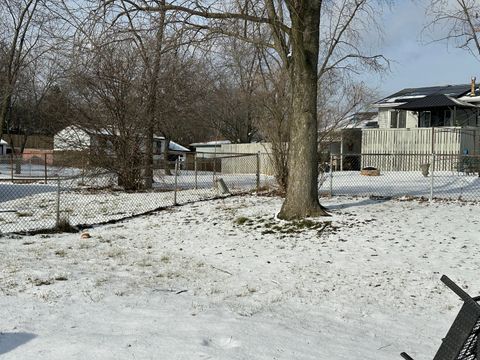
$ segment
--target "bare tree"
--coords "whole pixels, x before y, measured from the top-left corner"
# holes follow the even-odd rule
[[[429,21],[424,30],[428,33],[432,35],[435,41],[445,41],[459,48],[467,51],[480,60],[480,39],[478,34],[480,31],[480,3],[475,0],[454,0],[450,1],[442,0],[432,0],[426,11]]]
[[[210,3],[190,2],[181,5],[176,3],[154,4],[130,0],[131,11],[178,11],[184,13],[190,25],[195,25],[200,29],[208,28],[213,30],[242,28],[245,21],[268,25],[271,30],[279,56],[289,65],[293,97],[292,105],[292,124],[290,131],[289,155],[291,167],[286,198],[279,216],[286,219],[328,214],[320,205],[318,198],[317,179],[317,93],[320,15],[322,2],[317,0],[285,1],[266,0],[258,3],[248,2],[234,9],[228,10]],[[249,34],[244,33],[246,39]]]
[[[142,172],[143,168],[142,161],[145,147],[144,138],[144,124],[143,117],[146,101],[143,90],[144,82],[144,68],[138,52],[132,42],[124,39],[105,45],[104,39],[100,39],[98,47],[90,37],[90,43],[78,53],[73,61],[70,78],[72,83],[72,89],[70,98],[77,113],[77,121],[75,125],[90,135],[90,161],[94,166],[108,170],[118,175],[118,184],[129,190],[137,190],[143,186]]]
[[[317,0],[256,0],[251,2],[237,3],[190,1],[179,3],[175,1],[109,0],[102,3],[104,8],[120,2],[125,5],[123,13],[135,14],[147,12],[157,13],[161,12],[178,14],[177,22],[196,30],[200,33],[211,33],[238,37],[248,42],[257,43],[258,36],[257,28],[268,29],[270,36],[268,43],[261,46],[276,50],[277,57],[286,70],[292,95],[291,118],[289,129],[289,165],[288,184],[286,198],[279,216],[288,219],[327,214],[318,201],[317,136],[317,95],[319,75],[332,67],[339,67],[343,62],[358,59],[375,63],[377,58],[364,56],[352,48],[342,56],[334,57],[338,53],[337,49],[343,49],[344,40],[348,35],[355,37],[355,30],[349,31],[355,19],[361,16],[362,12],[369,9],[370,0],[339,0],[326,2]],[[332,4],[341,4],[332,8],[339,20],[332,23],[335,37],[320,47],[321,19],[322,11]],[[319,57],[322,53],[323,59],[319,67]],[[251,29],[247,24],[259,25]]]
[[[273,165],[275,176],[280,189],[281,193],[285,193],[287,188],[289,171],[288,162],[289,126],[291,118],[291,92],[289,87],[288,76],[282,69],[273,70],[272,67],[267,67],[262,73],[263,87],[256,91],[257,100],[261,105],[263,110],[259,118],[258,126],[262,135],[271,145],[270,161]]]
[[[257,125],[259,113],[256,90],[260,85],[260,63],[259,59],[261,48],[253,44],[246,43],[236,38],[229,38],[220,40],[217,51],[222,55],[210,54],[212,66],[215,70],[214,79],[212,106],[214,110],[212,127],[224,138],[234,143],[248,143],[255,139],[258,130]]]
[[[48,105],[49,97],[54,88],[57,77],[55,66],[53,61],[38,58],[24,68],[17,81],[16,88],[12,95],[8,120],[6,128],[6,134],[12,147],[12,151],[15,156],[23,153],[29,137],[34,134],[51,134],[50,130],[57,120],[58,113],[54,114],[47,114],[44,108]],[[17,134],[21,140],[17,145],[12,138],[13,133]],[[20,167],[21,162],[17,163]]]
[[[318,116],[319,124],[319,144],[321,150],[333,132],[340,130],[346,125],[345,121],[353,114],[367,109],[376,97],[375,91],[361,82],[356,82],[350,77],[336,71],[331,71],[324,75],[319,94],[319,112]]]

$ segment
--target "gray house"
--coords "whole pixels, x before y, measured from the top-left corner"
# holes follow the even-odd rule
[[[480,155],[480,90],[473,80],[471,84],[438,86],[404,89],[380,100],[374,104],[378,109],[378,129],[362,129],[362,155],[362,166],[375,166],[387,170],[416,170],[419,164],[428,160],[427,156],[433,153],[444,155],[444,159],[436,165],[441,170],[452,170],[458,162],[458,155]],[[370,156],[375,154],[405,155],[405,161],[389,161],[386,156]],[[412,155],[418,155],[415,159]]]

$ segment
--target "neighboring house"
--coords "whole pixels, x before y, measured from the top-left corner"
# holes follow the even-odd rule
[[[189,145],[197,154],[201,153],[202,157],[206,158],[215,157],[216,153],[220,153],[222,152],[221,147],[222,149],[222,145],[226,145],[231,144],[231,141],[227,140],[216,140],[218,141],[201,142],[193,143]]]
[[[54,151],[57,153],[73,153],[83,151],[90,150],[94,147],[100,147],[108,153],[111,143],[112,134],[105,130],[101,131],[97,130],[88,130],[75,126],[70,126],[58,132],[54,137]],[[163,160],[163,155],[165,147],[165,137],[154,135],[153,152],[154,160]],[[190,150],[173,141],[169,141],[169,155],[175,158],[184,157]]]
[[[195,152],[196,165],[200,171],[222,171],[222,160],[215,159],[226,151],[221,147],[231,145],[231,141],[227,140],[217,140],[215,141],[201,142],[193,143],[189,145]],[[189,167],[193,166],[190,163]]]
[[[334,129],[325,132],[325,135],[320,134],[320,145],[322,152],[326,155],[320,161],[329,163],[331,154],[341,154],[344,156],[334,156],[332,160],[334,169],[343,170],[360,170],[360,159],[359,155],[362,151],[362,129],[373,129],[378,128],[378,112],[358,112],[346,118],[346,119],[335,125]]]
[[[417,88],[410,88],[402,90],[383,99],[375,103],[378,108],[378,118],[379,128],[417,128],[434,127],[457,126],[465,127],[466,126],[480,126],[479,117],[480,91],[474,84],[472,92],[472,84],[465,85],[452,85]]]
[[[472,84],[458,85],[452,85],[404,89],[375,103],[378,108],[378,129],[362,129],[362,154],[389,154],[410,156],[408,161],[389,161],[385,155],[381,162],[379,157],[362,156],[362,166],[376,166],[384,169],[399,170],[416,170],[420,163],[429,161],[428,157],[419,155],[434,154],[441,154],[445,156],[444,160],[436,164],[437,168],[443,170],[453,169],[458,161],[457,155],[467,154],[471,155],[480,154],[480,90],[472,80]],[[418,159],[412,162],[412,155],[418,155]]]

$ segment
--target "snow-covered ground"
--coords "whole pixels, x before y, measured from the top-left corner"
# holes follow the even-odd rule
[[[89,230],[91,238],[81,240],[79,234],[0,237],[1,272],[0,277],[0,356],[4,359],[323,359],[398,359],[402,350],[419,359],[431,359],[462,303],[453,293],[439,282],[441,274],[447,274],[473,295],[480,295],[480,265],[478,205],[461,202],[423,202],[344,197],[321,200],[334,216],[303,223],[287,223],[274,219],[282,200],[272,197],[245,196],[185,205],[113,225],[99,226]]]
[[[330,185],[330,173],[324,177],[324,181],[320,190],[324,192],[329,192],[331,186],[333,195],[362,195],[387,196],[398,197],[405,196],[424,197],[429,198],[432,185],[433,185],[433,196],[438,198],[453,199],[462,199],[472,201],[480,201],[480,177],[476,174],[467,175],[459,172],[436,171],[432,180],[431,175],[424,177],[420,171],[396,171],[382,172],[380,176],[362,176],[359,171],[346,171],[342,172],[333,172],[333,177]]]
[[[148,212],[163,207],[173,206],[175,203],[182,204],[225,196],[216,183],[216,179],[223,178],[230,192],[234,194],[256,190],[256,175],[246,174],[237,175],[225,174],[215,177],[211,174],[200,174],[196,177],[189,173],[182,173],[177,179],[176,185],[173,176],[158,178],[154,186],[154,191],[146,192],[126,192],[113,189],[91,188],[91,178],[85,181],[80,178],[68,179],[62,179],[59,185],[55,180],[47,184],[40,183],[26,184],[14,184],[0,183],[0,233],[28,231],[51,228],[56,225],[57,203],[57,190],[60,189],[59,203],[60,217],[68,220],[71,225],[89,225],[108,221],[121,219]],[[107,177],[94,177],[95,185],[111,185],[115,184]],[[271,177],[261,176],[261,186],[271,182]],[[176,186],[178,190],[175,195],[173,190]]]

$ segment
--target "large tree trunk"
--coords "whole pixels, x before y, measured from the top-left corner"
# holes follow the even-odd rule
[[[143,183],[145,189],[151,189],[153,185],[153,137],[154,135],[153,122],[149,122],[148,127],[146,132],[144,162],[144,185]]]
[[[318,197],[317,139],[318,135],[317,114],[317,103],[319,35],[319,25],[321,1],[317,0],[306,0],[295,11],[291,11],[292,17],[292,66],[290,74],[292,86],[292,122],[290,126],[290,140],[288,157],[289,161],[288,184],[286,198],[279,214],[279,218],[290,220],[312,216],[324,216],[328,214],[319,202]]]
[[[12,98],[11,93],[7,92],[10,91],[8,86],[1,90],[3,90],[8,93],[3,96],[1,105],[0,110],[0,139],[2,138],[4,134],[4,130],[8,125],[8,115],[11,104],[11,100]]]
[[[169,139],[165,137],[165,146],[163,154],[164,156],[164,174],[170,176],[172,175],[169,159],[169,149],[170,139]]]
[[[161,10],[156,35],[155,52],[153,58],[153,64],[147,62],[146,65],[151,67],[151,76],[149,90],[149,96],[147,108],[147,113],[148,121],[146,135],[146,144],[144,176],[145,179],[144,184],[145,189],[151,189],[153,185],[153,141],[154,131],[157,114],[157,103],[158,81],[162,56],[162,55],[165,21],[165,11]],[[165,0],[162,0],[162,4],[164,4]]]

